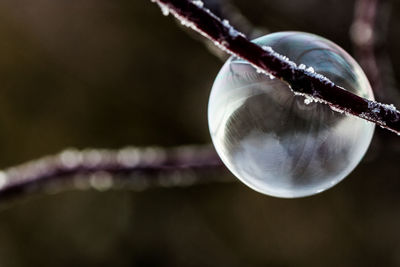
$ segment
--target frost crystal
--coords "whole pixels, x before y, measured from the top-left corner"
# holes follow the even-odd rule
[[[7,175],[2,171],[0,171],[0,188],[4,187],[7,183]]]
[[[161,11],[164,16],[168,16],[170,11],[167,5],[164,4],[156,0],[151,0],[151,2],[155,3],[160,7]]]
[[[262,46],[263,49],[268,52],[273,53],[274,52],[272,48],[269,46]]]
[[[302,64],[301,64],[297,67],[300,69],[305,70],[306,69],[306,65]]]
[[[295,95],[299,95],[304,97],[305,98],[304,101],[305,104],[308,105],[314,102],[317,103],[325,103],[326,105],[326,101],[322,100],[322,99],[311,96],[306,94],[300,93],[295,92]]]
[[[229,30],[229,35],[233,37],[234,38],[235,38],[240,35],[240,36],[245,37],[244,34],[241,33],[234,29],[230,24],[228,20],[224,19],[222,22],[224,26],[228,28]]]
[[[300,64],[296,67],[301,70],[305,70],[307,73],[325,83],[328,84],[334,85],[335,84],[328,79],[328,78],[321,74],[315,72],[314,68],[312,66],[308,67],[304,64]],[[274,55],[276,55],[278,54],[271,49],[273,48],[267,47],[263,47],[264,50],[274,53]],[[291,62],[287,57],[283,56],[279,56],[279,58],[283,59],[284,61],[288,62],[288,61],[294,64],[293,66],[295,67],[295,63]]]
[[[167,7],[164,5],[160,5],[161,10],[163,15],[166,16],[170,15],[169,14],[169,10],[168,7]]]
[[[287,57],[276,52],[269,46],[261,46],[263,49],[264,50],[269,53],[273,56],[276,57],[290,65],[291,68],[296,68],[297,66],[297,64],[292,61]]]
[[[374,113],[380,113],[381,109],[379,105],[380,105],[379,103],[369,102],[368,103],[368,108]]]
[[[264,74],[268,76],[270,76],[268,77],[272,80],[275,79],[275,76],[268,72],[254,65],[253,66],[256,70],[256,72],[260,74]]]
[[[310,73],[315,73],[314,68],[310,66],[311,67],[309,67],[305,70]]]
[[[190,28],[194,28],[195,26],[192,22],[182,17],[179,19],[182,25]]]
[[[336,107],[337,106],[329,105],[330,108],[334,111],[340,113],[345,113],[345,111],[343,111],[343,110]]]
[[[168,16],[169,14],[169,10],[168,6],[156,0],[150,0],[153,2],[158,3],[156,4],[160,7],[161,11],[164,16]]]
[[[306,70],[312,77],[313,77],[319,80],[325,84],[332,86],[336,86],[335,85],[333,82],[323,75],[318,73],[315,73],[313,68],[311,67]],[[312,68],[311,69],[311,70],[308,69]]]
[[[328,104],[329,104],[328,102],[320,98],[307,94],[296,91],[294,91],[289,85],[289,87],[294,94],[294,95],[299,96],[303,96],[305,98],[304,103],[307,105],[313,102],[317,103]]]
[[[231,27],[231,25],[230,25],[228,20],[224,19],[222,22],[224,26],[229,27]]]
[[[265,71],[257,67],[256,68],[256,72],[260,74],[263,73],[265,74]]]
[[[380,119],[380,114],[383,110],[386,113],[388,112],[393,113],[397,113],[398,111],[394,105],[392,104],[384,104],[370,101],[369,103],[368,101],[368,108],[370,109],[372,113],[372,118],[371,116],[367,117],[372,120],[378,121],[378,123],[382,125],[386,125],[387,124]],[[382,110],[382,107],[383,108],[385,109]]]
[[[204,5],[204,3],[200,0],[194,0],[191,2],[200,8],[202,8]]]
[[[392,104],[383,104],[381,105],[388,109],[394,112],[398,112],[397,111],[396,107]]]
[[[315,73],[315,72],[314,68],[310,66],[311,67],[307,67],[305,64],[301,64],[297,66],[299,67],[298,68],[301,70],[305,70],[307,72],[313,74],[311,73]]]
[[[306,105],[307,105],[313,102],[313,100],[311,98],[307,97],[305,97],[304,102]]]

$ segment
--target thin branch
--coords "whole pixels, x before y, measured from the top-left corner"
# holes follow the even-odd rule
[[[218,47],[231,54],[246,60],[256,67],[280,79],[288,84],[294,93],[304,95],[318,101],[328,104],[333,110],[347,113],[375,123],[380,126],[396,133],[400,135],[400,112],[392,105],[383,104],[363,98],[351,93],[336,85],[326,78],[322,76],[297,67],[297,65],[278,54],[271,49],[258,46],[250,41],[242,34],[233,28],[227,21],[223,21],[204,7],[202,2],[198,0],[152,0],[160,6],[164,14],[172,13],[177,18],[185,25],[197,31],[214,42]]]
[[[268,29],[259,27],[252,24],[240,11],[231,0],[203,0],[203,2],[212,12],[218,16],[223,17],[229,20],[231,24],[247,35],[251,36],[253,38],[259,37],[268,33],[269,33]],[[208,50],[214,55],[221,59],[221,60],[226,61],[228,57],[226,53],[214,45],[213,42],[206,38],[199,36],[194,32],[189,29],[186,32],[190,34],[194,38],[198,40],[203,42]]]
[[[400,104],[400,94],[397,88],[393,86],[394,82],[392,65],[388,56],[386,47],[390,13],[390,4],[385,0],[357,0],[355,4],[354,13],[354,17],[352,25],[350,29],[350,36],[354,46],[355,55],[366,74],[371,84],[377,99],[383,101],[391,101],[395,104]]]
[[[142,149],[130,147],[115,151],[88,149],[81,151],[70,149],[53,156],[49,156],[1,171],[0,172],[0,199],[6,198],[49,188],[53,190],[65,189],[65,182],[73,182],[74,188],[86,188],[91,187],[99,190],[103,190],[120,185],[124,188],[128,187],[138,191],[148,187],[157,186],[184,186],[213,181],[223,181],[225,177],[212,175],[214,171],[221,170],[223,165],[214,150],[209,146],[188,146],[171,149],[151,148]]]
[[[376,40],[376,30],[375,25],[377,13],[378,0],[357,0],[355,4],[353,22],[350,29],[350,36],[353,43],[356,56],[360,64],[367,76],[375,93],[378,94],[382,91],[382,82],[380,78],[380,75],[374,52]]]
[[[253,24],[241,11],[233,2],[233,0],[203,0],[204,4],[208,7],[210,7],[209,3],[213,3],[215,7],[218,2],[218,9],[216,13],[214,8],[210,8],[211,11],[218,16],[223,17],[229,20],[229,22],[233,25],[239,30],[247,35],[252,36],[250,37],[255,38],[265,34],[269,33],[269,29],[259,27]]]

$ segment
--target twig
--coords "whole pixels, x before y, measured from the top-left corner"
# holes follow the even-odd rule
[[[376,41],[376,35],[375,26],[377,11],[378,0],[358,0],[355,4],[353,22],[350,29],[350,36],[353,43],[356,56],[360,64],[367,76],[375,93],[380,93],[382,86],[382,82],[380,78],[379,71],[375,57],[374,48]]]
[[[220,17],[226,18],[237,28],[242,32],[254,38],[267,34],[269,31],[265,28],[261,28],[254,25],[244,16],[231,0],[203,0],[203,3],[215,14]],[[221,60],[226,61],[228,55],[223,51],[214,45],[209,39],[200,37],[194,32],[188,29],[188,33],[193,37],[204,43],[209,52],[221,59]]]
[[[62,182],[73,181],[76,188],[83,188],[92,187],[99,190],[103,190],[120,185],[138,190],[153,186],[184,186],[211,181],[223,181],[225,177],[212,175],[212,171],[221,170],[223,165],[214,150],[209,146],[188,146],[173,149],[149,148],[142,149],[131,147],[114,151],[89,149],[82,151],[70,149],[53,156],[49,156],[25,164],[0,171],[0,199],[6,198],[47,188],[56,189],[66,187]],[[193,175],[193,172],[204,175]]]
[[[392,105],[383,104],[363,98],[351,93],[336,85],[321,75],[316,74],[300,68],[295,64],[283,56],[278,54],[269,48],[264,48],[257,45],[248,40],[245,36],[233,28],[227,21],[223,21],[204,7],[202,2],[198,0],[152,0],[160,6],[164,14],[172,13],[177,18],[185,25],[197,31],[214,42],[218,47],[231,54],[246,60],[256,67],[286,82],[295,93],[310,97],[315,100],[328,104],[332,109],[350,114],[375,123],[380,126],[396,133],[400,135],[400,112]]]
[[[393,86],[393,75],[392,65],[390,61],[385,47],[387,36],[388,21],[390,16],[390,7],[388,1],[384,0],[359,0],[355,2],[354,17],[350,32],[350,36],[354,46],[355,55],[366,74],[371,84],[377,99],[383,101],[391,101],[395,104],[400,104],[400,95],[397,88]]]
[[[247,35],[251,36],[253,38],[259,37],[260,35],[264,35],[268,33],[268,29],[259,27],[255,25],[253,25],[249,19],[245,17],[245,16],[237,6],[233,2],[233,0],[203,0],[204,4],[208,7],[210,7],[210,3],[214,4],[215,7],[218,2],[218,9],[210,8],[213,13],[220,17],[223,17],[229,20],[232,25],[235,25],[236,28]]]

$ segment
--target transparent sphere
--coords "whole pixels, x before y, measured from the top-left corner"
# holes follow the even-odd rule
[[[312,195],[323,191],[333,186],[342,180],[356,167],[368,148],[374,131],[374,124],[358,118],[332,111],[327,105],[313,102],[307,105],[303,96],[295,96],[288,86],[278,79],[271,79],[266,75],[259,73],[246,61],[232,57],[224,65],[217,76],[210,95],[208,110],[209,128],[215,148],[226,166],[243,182],[253,189],[262,193],[278,197],[291,198]],[[362,97],[373,99],[373,94],[367,78],[355,60],[337,45],[328,40],[312,34],[299,32],[279,32],[263,36],[253,41],[259,45],[266,45],[298,64],[303,64],[328,78],[336,84]]]

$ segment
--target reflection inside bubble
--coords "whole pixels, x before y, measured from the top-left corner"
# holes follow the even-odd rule
[[[280,197],[297,197],[311,195],[322,191],[338,183],[352,171],[364,155],[369,145],[374,129],[374,125],[361,119],[334,112],[326,105],[313,102],[306,105],[303,96],[295,96],[286,84],[279,80],[257,72],[251,65],[241,59],[231,58],[225,64],[217,76],[210,96],[208,113],[210,132],[217,151],[228,168],[242,181],[259,192]],[[255,40],[256,44],[271,46],[274,51],[286,56],[297,64],[303,64],[328,78],[336,84],[360,96],[373,99],[373,95],[368,82],[359,66],[346,52],[331,42],[315,35],[296,32],[282,32],[268,35]]]

